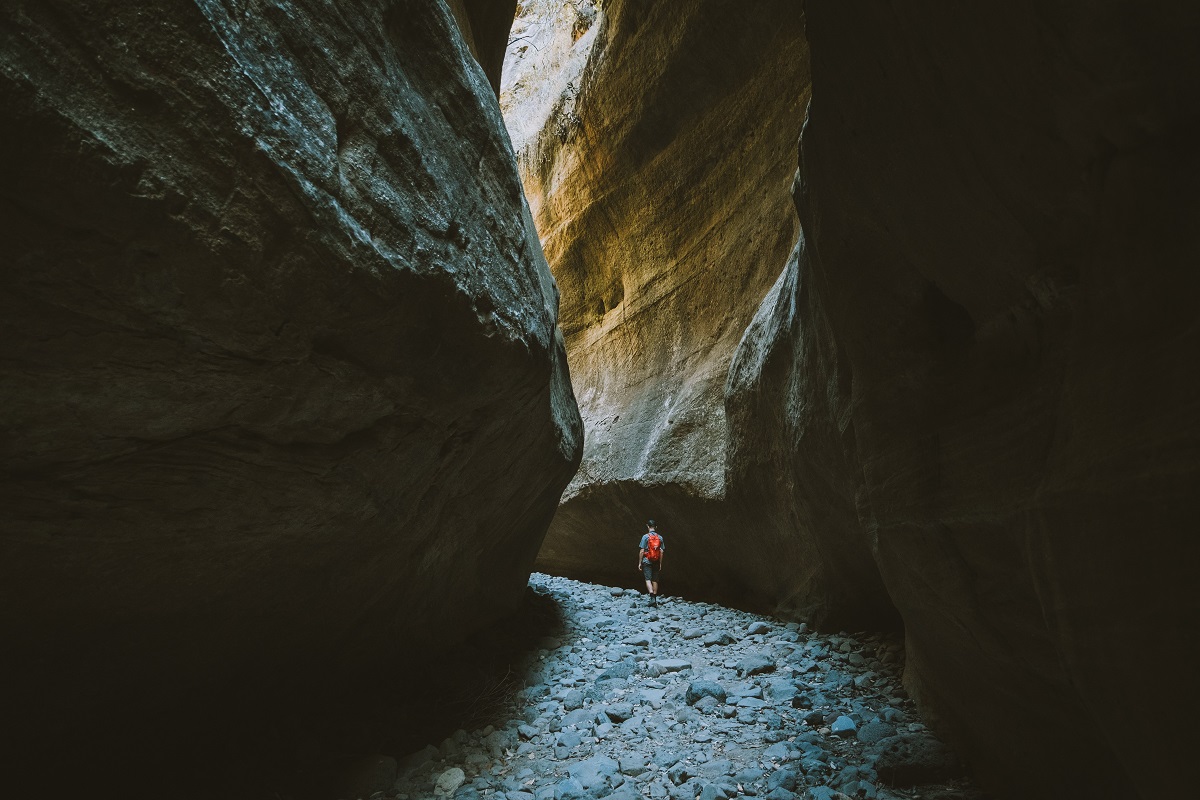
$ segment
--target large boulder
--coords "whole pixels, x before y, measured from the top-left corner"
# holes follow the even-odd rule
[[[552,270],[564,294],[561,315],[576,393],[587,431],[583,463],[553,522],[537,564],[543,570],[609,582],[632,583],[638,576],[629,568],[645,518],[659,519],[667,541],[671,590],[744,597],[750,583],[729,572],[729,551],[754,546],[754,537],[725,512],[726,425],[723,390],[734,349],[794,243],[795,231],[779,221],[792,219],[790,189],[805,98],[808,62],[798,5],[782,0],[756,4],[752,14],[735,2],[645,4],[613,0],[598,7],[580,1],[555,18],[563,27],[558,39],[519,17],[516,24],[523,37],[506,68],[503,101],[510,114],[522,177]]]
[[[862,624],[888,610],[864,555],[870,552],[906,628],[908,687],[986,787],[1002,797],[1157,797],[1190,793],[1191,721],[1200,709],[1195,681],[1171,679],[1196,650],[1195,520],[1200,431],[1198,230],[1200,52],[1193,45],[1197,14],[1184,4],[1131,8],[1114,2],[880,7],[812,0],[806,6],[814,88],[797,192],[805,238],[744,342],[730,384],[730,420],[738,429],[729,493],[779,519],[791,514],[799,538],[794,583],[796,606]]]
[[[494,95],[445,5],[415,0],[339,3],[231,4],[175,1],[154,7],[114,0],[5,2],[0,35],[0,196],[2,200],[0,302],[4,474],[0,486],[0,626],[6,677],[2,715],[14,729],[73,724],[84,717],[153,707],[256,675],[282,685],[299,673],[336,675],[464,635],[516,607],[554,507],[580,456],[581,430],[556,321],[557,291],[538,245]]]

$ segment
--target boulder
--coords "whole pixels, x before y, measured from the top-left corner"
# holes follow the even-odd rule
[[[109,0],[14,1],[0,10],[3,117],[0,309],[5,469],[0,485],[1,625],[9,676],[26,701],[5,693],[2,716],[58,730],[153,709],[166,720],[175,704],[257,679],[282,687],[305,675],[332,679],[464,636],[516,608],[550,517],[580,455],[581,431],[556,320],[557,291],[537,241],[492,89],[442,3],[350,1],[332,15],[325,4],[303,0],[237,15],[221,3],[172,3],[156,10]]]

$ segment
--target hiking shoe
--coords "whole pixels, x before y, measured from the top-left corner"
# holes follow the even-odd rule
[[[654,607],[658,606],[657,605],[657,596],[651,593],[650,598],[650,605]]]

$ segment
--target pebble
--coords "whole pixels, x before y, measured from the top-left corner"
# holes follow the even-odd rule
[[[562,631],[542,639],[521,668],[526,671],[512,718],[470,733],[462,731],[400,759],[394,789],[382,793],[390,800],[424,800],[431,797],[479,800],[723,800],[746,795],[768,800],[865,798],[869,800],[899,800],[891,788],[913,775],[948,781],[944,787],[964,787],[950,753],[918,723],[914,707],[899,687],[904,654],[898,639],[881,636],[812,633],[805,623],[785,622],[712,605],[663,596],[657,609],[647,609],[644,594],[536,574],[530,578],[536,592],[554,597],[564,618]]]

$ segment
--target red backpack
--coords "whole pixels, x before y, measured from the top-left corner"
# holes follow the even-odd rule
[[[648,535],[647,545],[645,555],[648,560],[656,563],[660,561],[662,556],[662,539],[657,533],[652,531]]]

